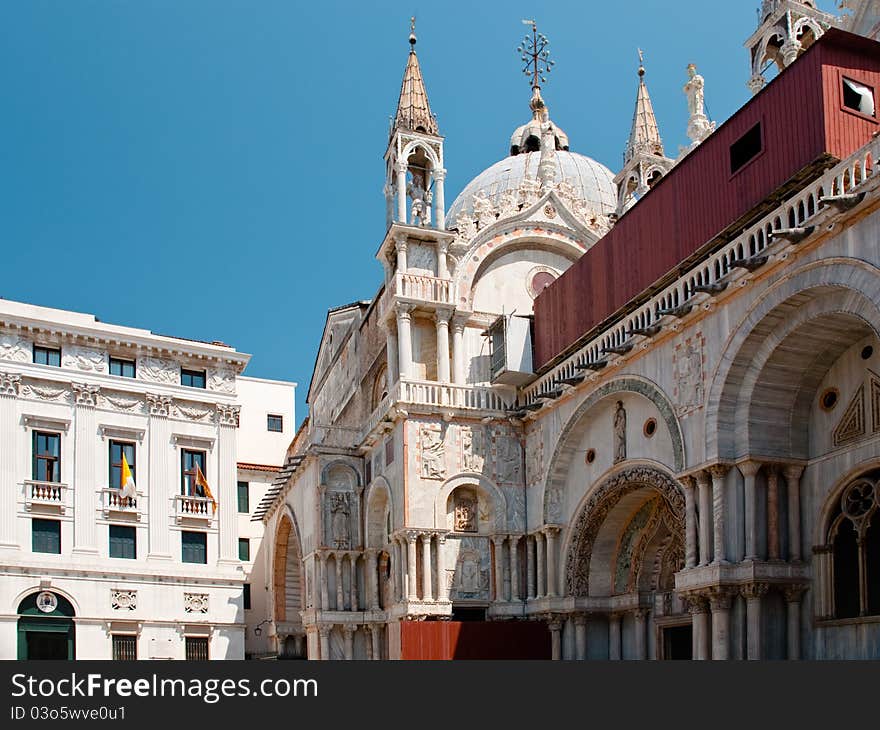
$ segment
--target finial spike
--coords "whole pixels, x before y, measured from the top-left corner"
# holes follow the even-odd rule
[[[644,52],[640,47],[638,50],[639,62],[638,76],[642,77],[645,75],[644,58]]]
[[[409,38],[409,42],[413,50],[417,41],[417,37],[415,33],[416,23],[416,17],[412,15],[411,20],[411,32]]]
[[[549,41],[545,35],[538,32],[536,22],[532,20],[523,19],[521,23],[531,26],[531,37],[526,35],[522,43],[517,49],[525,63],[523,70],[524,74],[530,79],[533,90],[539,89],[541,83],[546,83],[546,75],[555,63],[549,59]]]

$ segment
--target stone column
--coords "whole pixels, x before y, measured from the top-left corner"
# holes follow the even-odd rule
[[[358,581],[357,568],[358,557],[356,553],[349,553],[350,575],[350,611],[359,611]]]
[[[712,511],[711,494],[708,475],[702,471],[697,473],[695,477],[698,487],[699,509],[699,562],[700,566],[708,565],[711,560],[711,545]]]
[[[448,252],[448,242],[444,241],[440,241],[437,245],[438,255],[438,278],[445,279],[449,279],[449,273],[447,256]]]
[[[235,506],[237,502],[237,476],[236,431],[239,427],[240,405],[217,404],[218,430],[217,442],[219,471],[216,480],[218,486],[217,501],[217,515],[219,534],[219,562],[228,565],[239,565],[238,548],[238,515]]]
[[[390,389],[399,378],[399,361],[397,325],[388,327],[386,344],[387,350],[387,371],[388,375],[387,382],[387,387]]]
[[[380,625],[374,624],[370,626],[372,653],[372,660],[382,660],[381,641],[381,633],[382,629]]]
[[[580,661],[586,660],[587,656],[587,616],[584,614],[578,614],[574,616],[575,634],[575,641],[576,659]]]
[[[757,509],[756,476],[761,467],[760,463],[752,461],[745,461],[737,465],[744,479],[745,523],[745,561],[758,561],[757,542]]]
[[[535,584],[535,541],[532,536],[526,535],[526,566],[527,570],[526,583],[526,596],[527,600],[532,600],[536,597]]]
[[[439,383],[450,383],[450,378],[449,327],[449,320],[451,316],[451,310],[440,308],[436,312],[437,360],[437,378]]]
[[[397,212],[398,222],[404,225],[408,223],[407,188],[406,178],[407,166],[405,163],[397,163],[396,168],[397,186],[397,200],[398,210]]]
[[[354,635],[357,629],[356,625],[346,624],[341,628],[343,629],[344,645],[344,659],[351,661],[354,657]]]
[[[431,534],[422,534],[421,538],[423,554],[422,583],[422,600],[428,602],[434,601],[432,583]]]
[[[412,602],[418,601],[417,574],[417,546],[416,548],[417,532],[410,531],[406,533],[407,547],[408,587],[407,599]]]
[[[465,358],[464,343],[464,336],[465,322],[457,318],[452,320],[453,356],[453,382],[457,385],[466,385],[466,380]]]
[[[516,601],[520,600],[519,582],[518,545],[520,536],[516,535],[509,535],[510,580],[510,601]]]
[[[377,558],[377,553],[375,549],[369,549],[367,554],[365,584],[367,591],[370,610],[375,611],[380,611]]]
[[[649,613],[648,609],[640,608],[633,611],[635,639],[634,643],[635,657],[638,661],[647,659],[646,639],[646,634],[647,618]]]
[[[329,597],[329,582],[327,572],[327,559],[328,557],[326,553],[322,553],[318,555],[320,568],[321,609],[326,611],[330,610]]]
[[[801,602],[803,594],[805,590],[804,586],[796,585],[786,587],[784,592],[785,596],[787,611],[787,658],[790,660],[801,660],[800,636],[801,626]]]
[[[504,537],[499,536],[495,536],[491,538],[494,546],[494,566],[495,588],[495,602],[505,602],[504,581],[503,558],[503,549]]]
[[[689,595],[686,599],[692,618],[693,660],[707,660],[711,659],[709,639],[709,610],[708,601],[701,595]]]
[[[407,378],[411,375],[412,353],[411,316],[412,306],[398,303],[397,308],[398,350],[399,361],[398,372],[400,378]]]
[[[697,539],[695,500],[694,490],[696,482],[694,478],[690,476],[686,476],[680,480],[684,490],[685,500],[685,523],[686,531],[685,568],[688,569],[696,567],[698,550]]]
[[[762,656],[762,598],[767,592],[768,588],[767,584],[752,583],[743,587],[742,593],[746,601],[747,660],[760,660]]]
[[[442,231],[445,227],[445,200],[444,185],[446,173],[446,169],[437,169],[433,171],[434,185],[434,219],[436,228]]]
[[[712,477],[713,513],[714,563],[726,563],[725,527],[726,515],[725,484],[724,480],[729,468],[725,465],[718,464],[710,467],[709,471]]]
[[[446,536],[441,534],[437,536],[437,553],[436,557],[437,571],[437,599],[440,603],[449,601],[447,580],[445,564],[445,544]]]
[[[172,492],[172,478],[169,467],[169,454],[172,449],[168,418],[171,401],[171,396],[147,394],[146,399],[149,410],[148,440],[149,456],[149,482],[147,486],[149,518],[149,549],[148,560],[171,560],[169,519],[173,504],[170,497],[180,489],[176,485]]]
[[[784,470],[787,485],[788,501],[789,547],[789,560],[793,562],[800,562],[802,558],[801,539],[800,496],[800,479],[805,469],[799,465],[788,465]]]
[[[621,660],[621,615],[613,613],[608,616],[609,634],[609,660],[617,661]]]
[[[772,561],[778,561],[780,557],[779,528],[779,506],[778,483],[778,468],[774,465],[766,468],[767,486],[767,531],[768,559]]]
[[[320,660],[330,660],[330,645],[329,640],[332,629],[332,625],[321,625],[319,628],[320,652]]]
[[[547,596],[553,598],[557,596],[557,553],[556,538],[559,532],[559,527],[546,527],[547,545]]]
[[[556,616],[549,618],[548,627],[551,633],[551,660],[558,661],[562,659],[561,645],[561,640],[562,622]]]
[[[536,568],[537,572],[536,581],[536,599],[540,599],[546,596],[545,583],[545,545],[543,533],[539,531],[534,536],[537,553]]]
[[[343,580],[342,566],[343,554],[336,552],[334,554],[334,558],[336,577],[336,602],[335,611],[344,611],[345,609],[344,601]]]
[[[728,660],[730,651],[729,643],[731,594],[725,589],[715,589],[710,596],[710,606],[712,614],[712,660]]]
[[[75,397],[74,447],[72,451],[74,456],[73,489],[74,521],[74,553],[97,554],[96,503],[96,494],[98,486],[95,440],[97,430],[96,409],[100,387],[72,382],[72,387]]]
[[[21,376],[0,371],[0,486],[0,547],[17,549],[21,547],[18,542],[16,530],[17,497],[18,489],[13,487],[20,481],[16,477],[15,465],[18,455],[18,423],[16,399],[20,395]]]

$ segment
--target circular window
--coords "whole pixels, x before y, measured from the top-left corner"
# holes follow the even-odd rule
[[[644,425],[643,430],[644,435],[648,438],[652,438],[656,434],[657,428],[657,421],[653,418],[651,418],[646,421]]]
[[[820,405],[823,410],[827,412],[833,410],[837,404],[839,399],[839,391],[835,388],[830,388],[823,392],[820,398]]]
[[[586,452],[585,461],[587,464],[591,464],[595,461],[596,457],[596,453],[594,449],[590,449]]]
[[[861,351],[861,356],[863,360],[868,360],[873,356],[874,352],[874,348],[871,346],[867,346]]]
[[[531,272],[528,279],[528,289],[532,298],[536,298],[544,289],[552,284],[556,280],[556,276],[552,270],[541,268]]]

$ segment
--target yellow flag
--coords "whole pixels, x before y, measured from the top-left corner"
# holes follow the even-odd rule
[[[202,472],[198,463],[195,464],[196,472],[195,478],[196,492],[198,494],[200,488],[206,498],[211,499],[213,511],[216,511],[217,504],[206,478]]]
[[[120,484],[120,496],[134,499],[136,496],[136,488],[132,473],[124,453],[122,455],[122,464]]]

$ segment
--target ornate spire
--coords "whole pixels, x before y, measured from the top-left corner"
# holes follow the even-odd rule
[[[638,153],[646,153],[662,157],[665,156],[664,149],[653,107],[645,81],[644,55],[640,48],[639,53],[640,66],[638,70],[639,84],[631,131],[625,154],[625,163],[630,162]]]
[[[432,135],[439,136],[439,131],[436,119],[431,112],[427,93],[415,48],[417,41],[415,33],[415,17],[411,21],[411,32],[409,38],[410,50],[404,74],[396,113],[391,134],[397,131],[419,132]]]

